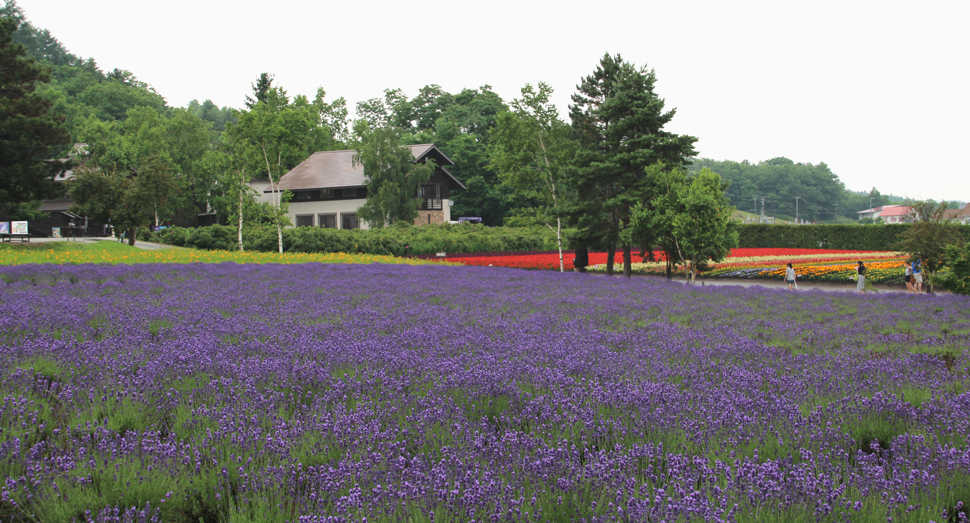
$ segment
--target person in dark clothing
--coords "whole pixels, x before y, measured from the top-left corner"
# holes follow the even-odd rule
[[[586,267],[589,265],[589,258],[588,249],[584,247],[579,248],[575,249],[575,256],[573,262],[574,270],[581,273],[586,273],[587,271]]]

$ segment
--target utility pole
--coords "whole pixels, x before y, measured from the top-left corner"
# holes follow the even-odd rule
[[[760,197],[761,201],[761,210],[760,223],[766,223],[765,208],[765,198],[766,197],[762,196]]]
[[[796,217],[795,224],[797,225],[799,224],[798,215],[798,206],[800,197],[798,196],[797,196],[793,198],[797,199],[796,200],[796,214],[795,219]]]
[[[835,213],[834,218],[837,223],[838,214],[838,210],[839,204],[834,204],[835,209]]]
[[[753,196],[754,200],[754,207],[753,214],[758,214],[757,211],[757,204],[758,196],[756,195]]]

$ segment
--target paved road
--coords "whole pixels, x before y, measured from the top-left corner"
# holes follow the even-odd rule
[[[787,284],[781,280],[727,279],[701,279],[696,280],[695,285],[731,286],[750,287],[760,286],[770,288],[787,290]],[[830,292],[857,292],[855,283],[820,282],[814,281],[800,281],[798,285],[798,291],[819,290]],[[876,284],[872,286],[880,293],[907,293],[906,286]],[[936,293],[945,294],[949,291],[937,289]],[[684,284],[683,279],[673,280]]]
[[[103,241],[118,241],[114,238],[104,237],[61,238],[52,238],[32,237],[29,242],[34,243],[57,242],[73,242],[91,244]],[[170,248],[172,246],[162,244],[140,241],[136,241],[135,247],[140,249],[151,250]]]
[[[787,285],[781,280],[727,279],[701,279],[696,280],[695,285],[702,286],[735,286],[747,288],[757,286],[787,291]],[[812,290],[819,290],[827,292],[857,292],[855,283],[820,282],[810,281],[798,283],[798,291],[802,292]],[[879,293],[906,293],[906,286],[884,285],[873,285]],[[637,275],[637,277],[663,279],[663,276],[649,275]],[[670,280],[675,283],[685,284],[683,277]],[[949,294],[947,290],[935,289],[937,294]],[[622,278],[622,274],[614,274],[615,278]],[[589,273],[595,275],[606,276],[602,273]]]

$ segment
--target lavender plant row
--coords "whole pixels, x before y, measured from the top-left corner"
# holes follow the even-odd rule
[[[970,498],[970,300],[959,296],[875,295],[685,286],[662,281],[476,267],[202,264],[113,266],[21,266],[0,268],[0,477],[0,521],[184,522],[517,521],[962,521]]]

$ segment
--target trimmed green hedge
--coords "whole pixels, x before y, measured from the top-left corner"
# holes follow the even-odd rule
[[[547,229],[538,227],[528,228],[490,227],[463,224],[459,225],[442,225],[408,226],[366,230],[362,229],[345,230],[304,227],[283,229],[283,247],[285,252],[336,252],[391,255],[398,256],[428,254],[439,252],[457,253],[493,251],[528,251],[556,249],[555,235]],[[234,250],[238,249],[237,228],[217,225],[197,228],[167,228],[153,234],[152,241],[173,245],[209,250]],[[274,227],[243,228],[244,249],[265,252],[278,251],[277,233]]]
[[[362,229],[344,230],[303,227],[283,229],[284,252],[336,252],[393,255],[397,256],[431,254],[438,252],[457,253],[556,250],[555,234],[545,227],[487,227],[479,225],[445,225],[408,226],[366,230]],[[741,224],[740,229],[739,248],[811,248],[857,250],[894,250],[909,224],[855,225],[789,225]],[[154,233],[150,241],[209,250],[237,250],[237,230],[233,227],[219,225],[199,228],[168,228]],[[244,228],[244,245],[247,250],[273,252],[278,249],[276,230],[272,227]],[[570,248],[569,238],[574,231],[564,230],[565,248]],[[970,225],[958,226],[970,242]]]
[[[911,224],[832,225],[798,225],[741,224],[740,228],[739,247],[746,248],[810,248],[852,250],[895,250],[904,232]],[[970,226],[959,225],[964,236],[970,241]]]

